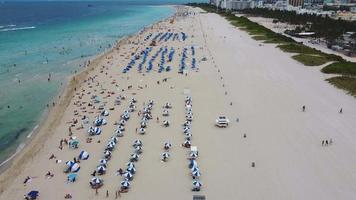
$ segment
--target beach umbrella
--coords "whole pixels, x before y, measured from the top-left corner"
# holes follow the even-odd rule
[[[195,152],[191,152],[190,155],[191,158],[197,158],[198,156],[199,155]]]
[[[110,144],[109,143],[106,147],[106,150],[112,151],[114,147],[114,145]]]
[[[80,167],[78,163],[74,163],[71,167],[71,172],[78,172],[80,169]]]
[[[114,136],[110,138],[110,142],[117,143],[118,142],[118,138]]]
[[[99,162],[101,164],[107,164],[107,160],[105,159],[100,159]]]
[[[87,160],[89,157],[89,153],[85,151],[81,151],[79,155],[79,159],[83,160]]]
[[[162,155],[163,158],[165,159],[170,157],[170,154],[168,152],[164,152]]]
[[[131,174],[135,174],[136,172],[136,168],[134,167],[128,167],[126,171],[130,172]]]
[[[191,144],[192,143],[188,140],[185,140],[184,144],[183,142],[184,146],[190,146]]]
[[[191,169],[196,168],[197,168],[197,162],[194,160],[190,160],[189,163],[188,167]]]
[[[140,134],[145,134],[145,129],[144,128],[140,128],[138,132]]]
[[[184,136],[188,137],[192,137],[192,134],[189,132],[188,132],[184,134],[186,135]]]
[[[135,140],[133,146],[142,146],[142,141],[140,140]]]
[[[117,127],[118,130],[123,131],[125,130],[124,126],[120,125]]]
[[[148,124],[144,121],[142,121],[140,125],[141,125],[141,128],[145,128],[147,125]]]
[[[39,195],[39,191],[33,190],[34,191],[30,191],[27,195],[30,199],[36,199]]]
[[[67,180],[70,182],[75,182],[77,175],[78,174],[72,173],[67,176]]]
[[[116,130],[115,133],[117,137],[122,137],[123,136],[123,132],[119,130]]]
[[[193,186],[199,188],[202,186],[201,182],[197,180],[194,180],[193,182]]]
[[[195,178],[202,176],[201,175],[199,170],[196,170],[192,172],[192,176]]]
[[[104,166],[100,165],[101,166],[98,166],[96,171],[98,172],[96,173],[103,174],[106,172],[106,168]]]
[[[163,125],[166,127],[168,127],[170,123],[169,122],[168,120],[164,120]]]
[[[111,157],[111,152],[109,151],[104,151],[104,156],[107,160],[108,159]]]
[[[74,164],[74,162],[72,161],[68,161],[65,163],[68,167],[72,167]]]
[[[130,162],[126,163],[126,164],[128,168],[135,167],[135,164],[133,162]]]
[[[94,132],[96,135],[100,135],[102,130],[100,129],[102,128],[96,127],[94,128]]]
[[[142,147],[141,146],[137,146],[136,145],[135,150],[134,152],[138,154],[141,154],[142,152]]]
[[[164,143],[164,148],[166,149],[170,149],[172,146],[173,145],[167,142]]]
[[[121,182],[121,187],[125,189],[126,189],[130,187],[130,182],[127,180],[125,180]]]
[[[139,157],[139,155],[135,153],[131,155],[131,160],[137,161]]]
[[[169,111],[168,110],[164,110],[163,112],[163,116],[168,116],[169,115]]]
[[[102,116],[108,116],[109,114],[109,112],[105,110],[104,109],[101,113]]]
[[[127,171],[122,175],[129,180],[131,180],[133,178],[133,174],[131,172]]]
[[[92,188],[98,188],[102,186],[103,182],[103,180],[96,177],[95,177],[91,179],[90,184]]]
[[[99,184],[103,181],[102,180],[96,177],[95,177],[91,179],[91,183],[95,184]]]

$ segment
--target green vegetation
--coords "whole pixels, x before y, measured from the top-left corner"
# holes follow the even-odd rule
[[[356,63],[343,61],[341,62],[336,62],[329,65],[323,68],[321,71],[328,74],[338,74],[352,76],[356,76]]]
[[[321,72],[339,74],[343,75],[356,76],[356,63],[348,62],[341,57],[333,54],[328,54],[313,48],[311,48],[295,41],[293,39],[272,31],[257,23],[251,21],[247,18],[243,16],[239,17],[229,12],[220,9],[216,9],[216,7],[205,3],[193,3],[188,5],[201,8],[208,12],[214,12],[224,17],[233,25],[250,34],[253,39],[265,42],[266,43],[274,43],[279,45],[277,47],[286,52],[297,54],[291,57],[307,66],[318,66],[330,62],[335,62],[323,68]],[[321,20],[320,17],[316,16],[309,18],[311,16],[305,16],[301,18],[297,15],[289,13],[291,11],[284,11],[287,13],[278,13],[283,11],[269,11],[265,9],[258,9],[259,12],[252,11],[257,14],[265,12],[269,14],[260,14],[262,16],[276,18],[281,21],[288,22],[294,24],[304,24],[307,22],[315,20]],[[349,94],[356,96],[356,77],[343,77],[336,77],[327,79],[327,81],[339,88],[347,90]],[[326,19],[323,24],[318,23],[314,28],[319,29],[318,25],[323,26],[329,22],[333,25],[327,25],[332,29],[336,29],[340,26],[334,23],[329,21],[331,19]],[[321,28],[318,32],[318,34],[326,34],[331,31],[330,37],[334,37],[333,34],[337,35],[339,31],[345,29],[335,30],[329,30],[324,33],[319,33],[325,29]],[[356,23],[347,25],[347,30],[351,27],[354,31],[353,27]],[[285,14],[285,18],[276,16]],[[252,12],[247,11],[247,13],[253,13]],[[297,19],[293,19],[296,15]],[[338,24],[339,20],[336,20]],[[340,22],[342,24],[345,22]]]
[[[247,14],[260,16],[263,17],[276,19],[278,21],[285,22],[291,24],[298,25],[302,26],[301,30],[302,29],[306,31],[316,32],[316,37],[324,38],[331,42],[337,39],[344,33],[349,31],[352,32],[356,32],[356,22],[337,19],[333,19],[327,16],[316,15],[310,14],[298,14],[294,11],[279,10],[275,10],[264,8],[255,8],[251,9],[247,9],[243,10],[243,13]]]
[[[317,55],[303,54],[297,54],[299,55],[295,55],[291,57],[296,60],[301,63],[302,63],[307,66],[318,66],[324,64],[328,62],[330,62],[330,60],[329,60],[325,57]]]
[[[356,97],[356,78],[352,77],[340,76],[336,77],[333,77],[325,80],[327,81],[336,87],[343,90],[347,91],[347,93],[355,97]]]

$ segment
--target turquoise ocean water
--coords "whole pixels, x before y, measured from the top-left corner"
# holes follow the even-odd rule
[[[48,104],[55,98],[61,87],[61,83],[67,82],[67,78],[76,70],[81,70],[83,64],[89,57],[104,51],[121,38],[139,31],[144,27],[172,15],[175,10],[170,6],[155,6],[166,2],[151,1],[125,2],[119,2],[10,2],[0,3],[0,139],[0,162],[4,161],[7,157],[13,153],[38,123]],[[46,80],[51,73],[51,81]]]

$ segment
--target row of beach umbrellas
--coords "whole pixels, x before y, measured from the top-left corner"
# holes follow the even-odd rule
[[[138,101],[134,98],[132,98],[129,103],[128,109],[124,111],[124,112],[121,116],[120,122],[117,127],[117,129],[107,143],[104,151],[103,158],[99,160],[99,164],[98,164],[94,173],[94,175],[102,175],[106,173],[106,169],[108,164],[108,162],[111,158],[112,152],[115,148],[118,143],[119,137],[123,137],[123,132],[125,129],[124,127],[126,123],[130,118],[130,112],[134,111],[135,103]],[[90,182],[90,186],[95,189],[101,187],[103,184],[103,179],[102,179],[98,177],[93,177]]]

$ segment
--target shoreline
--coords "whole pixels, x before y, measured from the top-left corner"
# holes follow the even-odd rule
[[[40,143],[46,141],[48,137],[55,133],[50,131],[55,129],[62,118],[65,111],[72,99],[75,92],[74,88],[80,86],[89,74],[89,71],[93,71],[95,68],[99,67],[99,63],[108,55],[119,49],[120,46],[140,34],[144,31],[162,22],[167,21],[177,13],[176,5],[158,5],[162,7],[172,7],[174,10],[171,15],[145,27],[134,33],[124,36],[121,38],[116,40],[111,47],[100,53],[88,57],[87,61],[90,61],[90,64],[75,74],[67,77],[67,79],[59,90],[59,92],[48,102],[52,101],[60,96],[59,100],[56,102],[56,106],[48,109],[44,110],[37,124],[33,128],[25,137],[26,139],[18,145],[15,152],[9,155],[7,159],[0,163],[0,196],[6,188],[6,185],[10,185],[12,181],[9,177],[13,176],[24,167],[27,162],[36,155],[43,145]],[[15,164],[17,169],[11,169]],[[54,114],[60,113],[59,116]],[[45,133],[50,132],[52,133]]]

